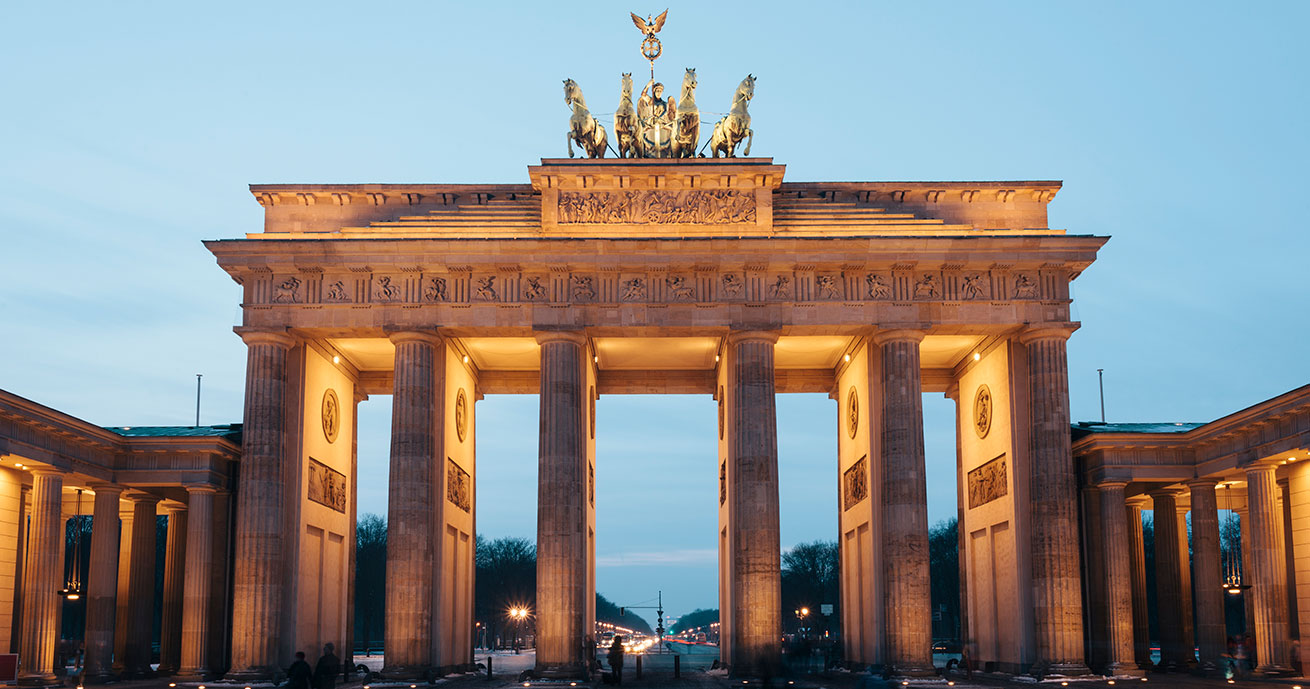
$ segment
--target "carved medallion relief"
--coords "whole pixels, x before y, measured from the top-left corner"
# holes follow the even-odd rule
[[[993,416],[993,403],[989,388],[985,385],[981,385],[977,390],[974,401],[973,418],[975,431],[980,439],[985,438],[989,432]]]
[[[1008,492],[1006,459],[1003,455],[968,472],[968,486],[969,508],[973,509],[1005,496]]]
[[[338,398],[334,390],[330,388],[324,392],[321,407],[321,416],[323,432],[329,443],[334,443],[340,430],[341,412]]]
[[[847,393],[846,418],[848,434],[851,439],[855,438],[859,427],[859,403],[858,394],[856,389],[853,385]]]
[[[460,442],[464,441],[466,436],[468,419],[467,414],[467,401],[466,394],[463,388],[460,388],[457,393],[454,412],[457,437]]]

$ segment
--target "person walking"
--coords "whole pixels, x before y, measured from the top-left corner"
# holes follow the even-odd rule
[[[328,642],[324,647],[324,653],[318,660],[314,669],[312,681],[314,689],[335,689],[336,678],[341,670],[341,662],[335,654],[334,644]]]
[[[312,670],[306,660],[306,654],[302,651],[298,651],[294,654],[296,659],[287,670],[287,681],[284,689],[311,689],[310,682],[312,675]]]
[[[617,686],[622,684],[622,672],[624,660],[624,649],[622,643],[622,635],[616,635],[613,640],[607,655],[607,659],[610,665]]]

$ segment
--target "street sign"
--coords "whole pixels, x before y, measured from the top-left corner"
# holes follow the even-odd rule
[[[821,604],[820,609],[821,614],[825,615],[829,615],[833,614],[834,610],[834,605],[830,603]]]

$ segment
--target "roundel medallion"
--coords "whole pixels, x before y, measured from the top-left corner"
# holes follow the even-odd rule
[[[853,439],[857,434],[859,423],[859,409],[858,394],[856,389],[853,385],[848,393],[846,420],[849,437]]]
[[[990,430],[993,414],[993,401],[988,385],[981,385],[976,392],[973,409],[973,418],[975,430],[979,438],[985,438]]]
[[[324,393],[321,410],[323,431],[329,443],[335,442],[340,429],[340,407],[338,398],[334,390],[329,388]]]
[[[719,386],[718,393],[718,419],[719,437],[721,441],[724,437],[725,431],[725,398],[724,400],[725,391],[723,386]]]
[[[464,442],[467,431],[467,401],[466,394],[463,388],[460,388],[457,393],[455,404],[455,422],[457,437],[460,442]]]

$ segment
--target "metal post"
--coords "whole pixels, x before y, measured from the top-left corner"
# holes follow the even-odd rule
[[[195,425],[197,428],[200,424],[201,391],[201,382],[202,374],[196,374],[197,382],[196,407],[196,416]]]
[[[636,663],[635,667],[636,673],[636,678],[641,680],[642,674],[642,657],[639,653],[636,658]]]
[[[674,664],[673,675],[675,679],[680,679],[680,655],[674,654]]]
[[[1101,423],[1105,423],[1106,419],[1105,414],[1104,391],[1103,380],[1103,368],[1098,368],[1098,383],[1100,390]]]
[[[487,679],[491,681],[493,674],[493,657],[490,655],[488,655],[487,660]]]

